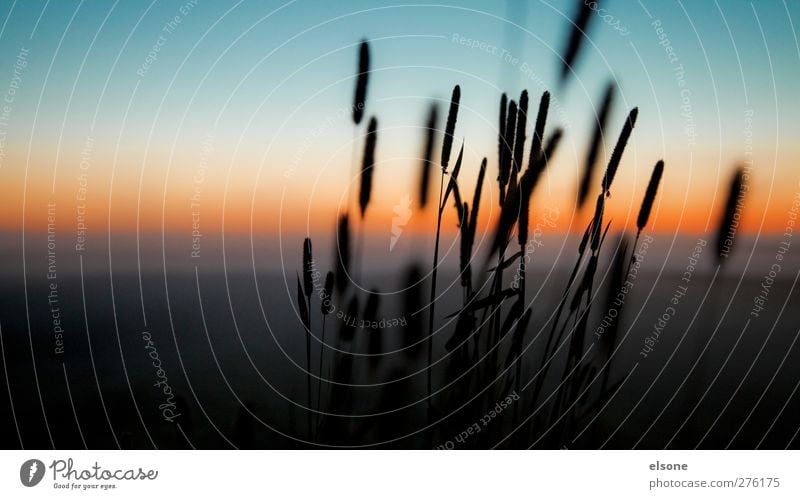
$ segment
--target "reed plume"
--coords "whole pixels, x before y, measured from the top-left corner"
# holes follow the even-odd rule
[[[610,159],[602,181],[602,193],[610,197],[610,187],[616,174],[618,168],[624,151],[636,121],[638,114],[638,108],[635,107],[630,111],[619,137]]]
[[[334,257],[336,264],[336,272],[335,283],[337,291],[341,294],[346,290],[350,279],[350,264],[351,256],[349,218],[347,214],[340,214],[337,226],[337,232],[336,251]]]
[[[453,138],[458,112],[460,100],[460,86],[456,85],[453,89],[451,99],[442,146],[441,165],[442,169],[446,174],[446,169],[449,163],[449,159],[452,147]]]
[[[360,189],[359,196],[359,205],[362,219],[364,218],[365,212],[370,200],[372,187],[372,181],[374,172],[375,152],[377,137],[377,120],[373,117],[369,122],[362,164]]]
[[[585,203],[588,196],[590,184],[592,179],[597,161],[597,157],[601,148],[611,106],[613,101],[615,85],[613,81],[607,85],[601,105],[598,113],[593,121],[594,129],[584,165],[583,174],[580,184],[578,195],[578,208],[580,209]]]
[[[428,362],[427,377],[428,411],[430,416],[432,409],[431,397],[432,393],[432,341],[435,313],[436,289],[436,283],[438,267],[440,232],[441,234],[441,221],[444,208],[443,196],[444,186],[444,177],[452,148],[453,136],[457,119],[460,100],[460,88],[457,84],[453,90],[446,125],[445,135],[443,139],[441,161],[440,187],[433,263],[431,275],[430,305],[428,326],[427,349]],[[460,166],[461,153],[454,174]],[[448,192],[451,191],[452,180],[448,185]]]
[[[516,131],[517,109],[517,103],[513,100],[509,101],[508,109],[502,142],[503,149],[501,156],[501,162],[499,166],[499,178],[501,207],[505,204],[507,197],[507,191],[512,171],[512,167],[514,146],[514,140]]]
[[[722,264],[723,260],[727,258],[733,246],[738,228],[740,216],[740,212],[743,205],[743,201],[747,186],[744,181],[744,172],[742,168],[738,168],[734,173],[731,179],[729,191],[724,211],[719,225],[716,244],[716,255],[718,264]]]
[[[647,224],[658,189],[663,172],[664,164],[663,160],[659,160],[656,164],[653,170],[639,213],[637,220],[637,230],[639,234]]]
[[[532,168],[537,162],[541,153],[541,148],[548,114],[550,99],[550,93],[545,91],[540,100],[531,147],[529,158],[528,168]]]
[[[507,116],[507,108],[508,104],[507,100],[507,96],[504,92],[501,96],[500,105],[500,109],[498,129],[498,181],[500,181],[501,176],[502,176],[506,143],[505,139],[505,135]],[[503,202],[503,185],[501,182],[500,187],[500,205],[502,208]]]
[[[589,3],[584,0],[576,0],[577,8],[573,18],[571,31],[563,54],[560,76],[560,85],[564,83],[567,77],[586,36],[586,29],[591,16],[592,10],[589,6]],[[594,1],[599,4],[599,0]]]
[[[419,198],[420,207],[424,209],[427,205],[431,168],[433,165],[433,153],[435,142],[435,136],[438,119],[438,106],[434,102],[430,108],[427,122],[425,130],[425,141],[421,174]]]
[[[523,175],[520,181],[520,203],[518,223],[518,241],[523,252],[528,240],[530,198],[542,174],[551,160],[560,141],[563,131],[557,128],[550,137],[543,153],[533,167],[528,169]]]
[[[664,165],[663,160],[659,160],[656,164],[651,175],[648,185],[637,219],[637,230],[633,245],[633,251],[630,258],[625,275],[629,273],[631,268],[635,261],[635,252],[643,229],[647,224],[663,173]]]
[[[303,288],[308,301],[309,309],[310,307],[310,302],[313,291],[313,271],[312,244],[310,238],[305,238],[303,246]]]
[[[520,97],[518,108],[518,114],[516,126],[516,132],[514,145],[513,168],[515,172],[521,171],[524,152],[525,139],[527,119],[528,101],[528,94],[527,90],[523,90]]]
[[[360,124],[364,114],[370,68],[369,46],[367,40],[362,40],[359,51],[358,70],[354,99],[353,112],[353,120],[356,125]]]

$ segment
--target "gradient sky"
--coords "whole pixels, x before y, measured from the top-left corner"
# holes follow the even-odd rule
[[[639,119],[617,178],[609,211],[618,224],[632,225],[652,167],[662,157],[667,165],[651,229],[664,232],[698,232],[714,226],[735,163],[753,158],[753,180],[743,220],[744,230],[782,232],[794,193],[800,191],[798,164],[800,53],[794,26],[800,26],[800,9],[795,1],[603,1],[606,19],[618,20],[617,30],[599,14],[594,16],[572,79],[561,89],[557,82],[559,60],[575,1],[489,2],[469,1],[416,4],[382,1],[209,2],[205,1],[5,1],[0,8],[0,94],[14,93],[0,128],[3,137],[0,170],[4,229],[43,230],[48,201],[58,204],[60,231],[72,231],[83,170],[88,217],[93,227],[124,231],[187,230],[192,221],[191,197],[195,193],[204,231],[239,232],[255,230],[304,233],[329,228],[346,201],[352,170],[353,141],[360,138],[349,117],[359,39],[370,39],[372,65],[366,113],[380,120],[375,186],[367,224],[375,230],[388,231],[394,206],[407,193],[415,204],[424,117],[431,100],[439,98],[443,115],[454,83],[462,86],[462,106],[455,135],[466,142],[462,189],[471,192],[481,157],[489,158],[487,199],[496,195],[496,121],[500,92],[516,97],[527,87],[534,107],[544,89],[554,93],[549,126],[565,127],[565,140],[536,197],[535,207],[554,206],[570,214],[595,107],[608,79],[616,79],[619,89],[605,143],[607,159],[628,109],[639,106]],[[676,66],[681,66],[696,136],[687,138]],[[671,63],[653,25],[658,20],[679,61]],[[455,34],[499,48],[495,54],[455,42]],[[433,214],[416,212],[413,223],[422,226]],[[143,70],[149,52],[160,42],[156,60]],[[496,202],[487,202],[483,217],[496,217]],[[744,137],[752,130],[752,158]],[[24,48],[26,67],[19,69],[18,56]],[[583,228],[577,219],[560,229]],[[501,50],[517,60],[504,60]]]

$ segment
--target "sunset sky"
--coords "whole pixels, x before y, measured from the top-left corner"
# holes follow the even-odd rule
[[[515,99],[527,87],[534,110],[544,89],[553,95],[548,131],[561,125],[566,132],[556,158],[534,196],[534,208],[557,207],[565,214],[559,230],[582,230],[589,213],[572,218],[576,190],[596,106],[609,79],[615,79],[619,87],[602,156],[607,159],[629,109],[638,105],[639,117],[612,192],[608,215],[620,226],[632,227],[653,165],[662,157],[667,165],[650,228],[655,231],[693,233],[714,229],[735,165],[752,162],[752,179],[741,226],[749,232],[783,232],[794,194],[800,191],[800,99],[796,98],[800,76],[800,50],[794,26],[800,26],[800,9],[794,1],[602,1],[603,12],[594,16],[574,74],[562,88],[558,84],[559,59],[576,3],[563,1],[503,2],[466,1],[405,5],[388,1],[213,2],[192,0],[170,2],[5,1],[0,9],[0,89],[5,107],[0,107],[0,192],[4,230],[44,231],[48,201],[57,205],[57,230],[71,234],[82,209],[94,231],[147,232],[191,230],[194,211],[205,232],[315,233],[332,229],[337,212],[345,211],[355,161],[359,161],[367,119],[356,130],[350,118],[358,44],[363,37],[370,41],[372,65],[365,116],[376,116],[379,123],[375,186],[366,222],[371,231],[388,231],[394,208],[406,194],[411,198],[412,227],[426,227],[435,214],[417,209],[417,186],[426,112],[432,100],[439,100],[442,127],[452,86],[461,85],[462,97],[456,132],[457,142],[465,141],[465,161],[459,184],[471,196],[481,157],[489,160],[483,215],[487,224],[497,216],[497,114],[502,91]]]

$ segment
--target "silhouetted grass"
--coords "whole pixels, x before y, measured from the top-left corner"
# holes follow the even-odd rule
[[[340,296],[346,291],[350,278],[351,249],[350,248],[351,238],[349,224],[349,218],[347,214],[340,214],[337,225],[337,235],[335,249],[334,260],[336,265],[335,284]]]
[[[427,204],[431,171],[433,165],[432,161],[435,141],[435,136],[438,118],[438,107],[434,102],[430,108],[427,122],[425,130],[425,139],[423,157],[420,181],[419,201],[420,207],[424,209]]]
[[[718,228],[716,242],[716,255],[718,264],[722,265],[734,244],[738,228],[741,210],[743,205],[743,201],[746,190],[746,185],[744,182],[744,172],[742,168],[738,168],[732,176],[724,210],[722,214]]]
[[[436,294],[436,282],[439,260],[439,246],[442,215],[447,199],[443,194],[444,178],[449,161],[461,95],[460,88],[457,84],[453,90],[446,125],[445,134],[443,138],[441,160],[440,189],[438,205],[437,223],[431,279],[427,348],[428,359],[427,382],[428,405],[430,413],[431,408],[432,380],[432,375],[431,371],[434,327]],[[463,152],[463,147],[454,171],[457,175]],[[448,183],[448,193],[452,192],[453,180]]]
[[[377,120],[373,117],[369,122],[362,164],[360,188],[359,195],[359,204],[362,220],[370,201],[372,188],[372,181],[374,172],[375,156],[375,151],[377,139]]]
[[[569,75],[580,49],[583,44],[584,38],[588,36],[586,32],[592,11],[587,2],[583,0],[578,0],[575,2],[576,8],[570,30],[570,34],[561,59],[560,83],[563,84]],[[599,0],[595,2],[600,4]]]
[[[370,68],[370,59],[368,42],[364,40],[360,43],[359,54],[357,79],[355,91],[353,109],[353,120],[356,125],[359,125],[364,115],[367,91]]]
[[[615,86],[614,82],[609,82],[606,88],[599,112],[593,119],[593,132],[586,158],[578,194],[578,207],[579,209],[584,205],[589,193],[590,184],[592,179],[597,161],[597,157],[602,147],[603,141],[603,132],[606,127],[610,110],[613,100]]]
[[[465,411],[487,412],[494,402],[513,390],[523,398],[506,416],[520,439],[549,447],[559,445],[569,437],[578,422],[594,414],[599,404],[621,385],[609,380],[609,366],[621,321],[621,314],[607,327],[594,356],[586,357],[589,326],[598,272],[605,272],[604,262],[609,261],[606,308],[618,297],[630,268],[625,265],[630,246],[624,234],[609,257],[602,248],[612,225],[605,214],[611,188],[639,115],[636,107],[629,112],[608,161],[596,198],[594,214],[588,222],[577,249],[577,257],[554,311],[539,311],[550,320],[540,326],[544,331],[543,346],[527,354],[527,331],[537,315],[531,303],[525,303],[532,198],[562,139],[563,130],[557,127],[546,133],[551,93],[542,93],[530,138],[527,165],[523,164],[527,146],[529,95],[525,89],[517,102],[501,95],[498,125],[497,191],[501,209],[489,230],[489,245],[483,248],[486,258],[476,286],[473,262],[488,160],[482,158],[471,199],[465,199],[458,180],[464,165],[464,142],[450,168],[461,97],[460,86],[454,86],[441,145],[440,184],[430,280],[425,280],[419,265],[408,266],[403,279],[405,286],[399,298],[403,317],[409,319],[399,339],[404,351],[404,363],[424,369],[429,442],[444,428],[436,419],[446,417],[449,409],[470,400]],[[318,371],[321,379],[324,374],[325,317],[334,307],[324,305],[336,286],[346,318],[340,322],[336,337],[337,348],[343,352],[359,350],[370,354],[365,363],[354,364],[350,354],[336,352],[331,360],[334,382],[329,394],[328,410],[347,408],[353,403],[351,392],[336,383],[352,383],[363,376],[379,381],[378,373],[389,371],[384,366],[385,341],[398,337],[369,325],[378,322],[381,305],[380,294],[374,287],[366,296],[348,288],[351,238],[348,214],[341,214],[337,226],[336,270],[327,274],[321,298],[322,334]],[[433,358],[443,215],[452,201],[459,230],[458,276],[462,295],[459,307],[447,313],[452,333],[443,345],[449,356],[434,365]],[[589,188],[613,100],[614,86],[610,84],[605,90],[579,184],[579,205],[591,193]],[[376,150],[377,119],[372,117],[366,134],[358,200],[362,220],[370,203]],[[426,207],[438,113],[434,104],[427,114],[419,188],[420,207]],[[310,332],[311,246],[307,239],[303,257],[303,286],[297,278],[301,317],[308,339]],[[636,222],[637,238],[649,221],[665,166],[661,160],[654,167]],[[381,390],[380,407],[391,408],[388,396],[403,393],[391,383]],[[500,424],[496,430],[484,433],[471,445],[486,446],[504,430]],[[433,374],[440,376],[446,389],[433,400]],[[331,433],[350,431],[339,417],[337,422],[324,425]],[[523,374],[529,370],[536,374],[530,390],[523,394]],[[561,389],[545,397],[543,391],[549,380]],[[504,271],[517,264],[513,283],[509,284]],[[507,255],[509,244],[515,241],[520,250]],[[321,411],[321,380],[317,392],[317,409]],[[457,415],[454,420],[470,424],[466,415]],[[425,300],[422,282],[431,283]],[[423,309],[427,314],[427,329],[422,326]],[[522,415],[529,407],[536,417]],[[731,227],[728,215],[721,227]],[[578,48],[572,46],[570,58],[574,58]],[[485,269],[496,256],[497,264]],[[593,390],[594,379],[603,380]],[[742,191],[738,183],[731,190]],[[378,433],[390,435],[384,427]]]
[[[640,233],[644,228],[648,221],[663,172],[664,166],[664,162],[659,159],[653,170],[637,219],[637,231]]]

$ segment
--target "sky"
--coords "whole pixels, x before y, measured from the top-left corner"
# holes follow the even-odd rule
[[[800,49],[795,27],[800,25],[800,6],[787,1],[604,1],[590,19],[586,42],[565,85],[558,85],[560,59],[576,1],[425,2],[299,0],[284,2],[5,0],[0,5],[0,99],[0,189],[3,230],[46,231],[48,214],[57,213],[57,231],[74,233],[81,221],[93,231],[146,232],[198,230],[241,234],[330,232],[337,214],[346,211],[358,181],[353,167],[360,161],[366,120],[357,128],[350,118],[359,41],[370,40],[371,67],[366,114],[379,122],[375,185],[364,225],[370,231],[388,232],[395,208],[410,198],[412,213],[409,230],[428,232],[436,213],[418,208],[418,178],[426,111],[436,101],[443,121],[453,85],[461,85],[462,98],[455,136],[465,150],[460,186],[471,193],[482,157],[489,165],[482,218],[486,227],[497,217],[497,106],[503,91],[514,99],[527,88],[534,109],[545,89],[553,95],[547,130],[562,126],[565,138],[534,197],[534,210],[559,209],[564,231],[581,231],[590,213],[574,210],[577,185],[597,105],[609,80],[619,87],[604,141],[602,169],[630,108],[639,107],[639,118],[616,179],[608,209],[616,227],[632,227],[653,165],[661,158],[667,165],[649,230],[670,233],[706,232],[715,228],[733,170],[741,163],[753,172],[740,229],[750,232],[783,233],[793,198],[800,191],[797,82],[800,78]],[[445,231],[455,231],[454,210],[448,210]],[[599,171],[592,190],[599,191]]]

